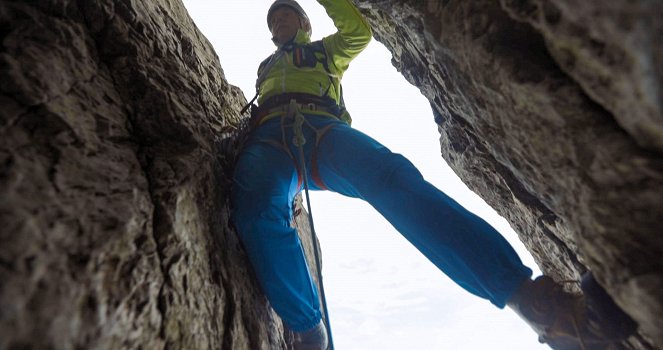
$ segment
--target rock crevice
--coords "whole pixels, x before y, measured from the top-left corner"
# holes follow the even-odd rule
[[[577,3],[561,0],[534,1],[468,2],[401,1],[389,2],[358,0],[360,6],[373,25],[376,38],[392,50],[394,66],[429,99],[440,130],[443,157],[465,182],[511,223],[545,272],[563,280],[576,279],[586,270],[592,270],[620,306],[638,321],[645,339],[632,339],[626,347],[647,347],[650,342],[661,344],[660,322],[661,302],[661,266],[659,259],[663,242],[660,238],[663,170],[661,166],[661,74],[649,62],[656,62],[662,46],[652,38],[661,35],[660,11],[645,2]],[[645,308],[641,300],[644,295],[650,304]]]
[[[263,296],[230,222],[229,190],[233,151],[226,140],[243,121],[238,113],[246,98],[226,81],[217,56],[178,0],[133,1],[129,0],[0,1],[0,335],[0,348],[207,348],[262,349],[287,348],[292,339]],[[444,159],[468,185],[511,223],[544,272],[562,280],[575,279],[590,269],[613,298],[639,325],[640,334],[619,345],[622,349],[650,349],[663,347],[663,261],[663,241],[660,236],[663,180],[662,57],[663,9],[650,1],[576,2],[565,0],[489,1],[355,0],[374,28],[375,37],[391,50],[395,67],[431,101]],[[310,265],[315,267],[305,215],[294,218],[307,251]]]

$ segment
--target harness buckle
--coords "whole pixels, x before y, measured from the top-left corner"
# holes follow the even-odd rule
[[[307,103],[302,106],[303,109],[307,109],[312,111],[316,111],[318,106],[317,104],[313,103]]]

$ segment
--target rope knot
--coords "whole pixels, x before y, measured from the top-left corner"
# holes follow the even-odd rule
[[[292,143],[297,147],[302,147],[306,143],[306,139],[303,132],[303,126],[305,119],[304,115],[300,112],[299,104],[293,98],[289,103],[287,115],[294,117],[293,132],[294,134]]]

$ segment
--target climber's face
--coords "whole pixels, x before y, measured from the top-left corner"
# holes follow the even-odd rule
[[[281,6],[274,11],[270,18],[271,30],[274,40],[282,44],[287,42],[292,39],[300,28],[305,25],[295,10],[287,6]]]

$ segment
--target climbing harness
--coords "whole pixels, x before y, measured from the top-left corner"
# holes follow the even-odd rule
[[[307,205],[309,223],[311,230],[311,237],[315,260],[323,307],[325,325],[327,329],[330,350],[334,349],[327,305],[322,276],[320,259],[318,251],[318,247],[314,225],[309,192],[309,186],[307,176],[303,145],[307,142],[303,132],[303,127],[305,122],[305,118],[301,111],[297,102],[293,99],[288,106],[288,111],[287,116],[294,117],[293,132],[293,145],[297,147],[299,151],[299,157]]]

